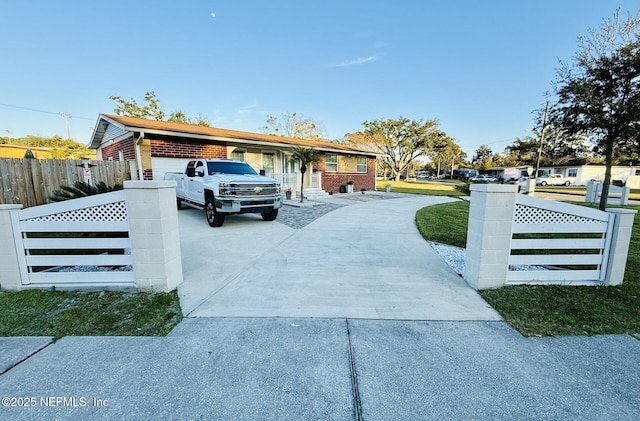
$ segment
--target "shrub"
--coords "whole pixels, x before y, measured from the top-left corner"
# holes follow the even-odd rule
[[[122,190],[123,186],[119,184],[112,186],[108,186],[103,182],[98,182],[95,186],[87,183],[78,181],[72,186],[60,186],[60,190],[56,190],[48,197],[51,202],[58,202],[66,200],[79,198],[113,191]]]

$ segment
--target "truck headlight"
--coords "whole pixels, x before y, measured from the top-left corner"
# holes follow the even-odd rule
[[[219,195],[230,195],[231,193],[231,191],[229,183],[219,183]]]
[[[281,191],[281,187],[280,183],[276,183],[275,186],[275,193],[280,193]]]

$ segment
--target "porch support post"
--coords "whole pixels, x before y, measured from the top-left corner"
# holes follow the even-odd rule
[[[176,204],[176,181],[124,181],[124,188],[126,193],[127,209],[132,247],[132,254],[134,262],[134,270],[137,288],[141,291],[152,292],[167,292],[173,290],[181,283],[183,279],[177,209]]]
[[[9,204],[5,205],[0,205],[0,236],[3,240],[2,248],[0,246],[0,289],[7,290],[18,290],[22,283],[20,267],[18,256],[18,250],[15,243],[15,236],[14,232],[19,229],[16,225],[18,222],[18,213],[22,206],[21,204]]]
[[[623,282],[630,242],[636,210],[616,208],[614,209],[606,209],[607,212],[613,214],[615,218],[608,260],[606,269],[602,267],[602,270],[606,270],[605,281],[605,285],[619,285]]]
[[[518,186],[507,184],[475,184],[470,186],[471,194],[467,238],[464,279],[475,290],[500,288],[505,284],[507,276],[516,196]]]

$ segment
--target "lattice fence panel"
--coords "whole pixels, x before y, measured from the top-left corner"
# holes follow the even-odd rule
[[[516,223],[528,223],[537,224],[541,223],[560,224],[564,224],[579,223],[583,224],[588,223],[601,223],[602,221],[590,218],[543,209],[519,204],[516,204],[515,210],[514,221]]]
[[[26,221],[43,222],[70,221],[100,222],[119,221],[127,221],[127,210],[125,201],[119,201],[102,205],[80,209],[29,219]]]

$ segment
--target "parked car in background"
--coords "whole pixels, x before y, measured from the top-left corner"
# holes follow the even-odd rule
[[[572,182],[567,178],[566,178],[560,174],[545,174],[536,179],[536,186],[561,186],[559,185],[569,186]]]
[[[497,178],[487,174],[482,174],[468,179],[473,182],[478,182],[482,183],[482,182],[486,183],[491,182],[498,182]]]

